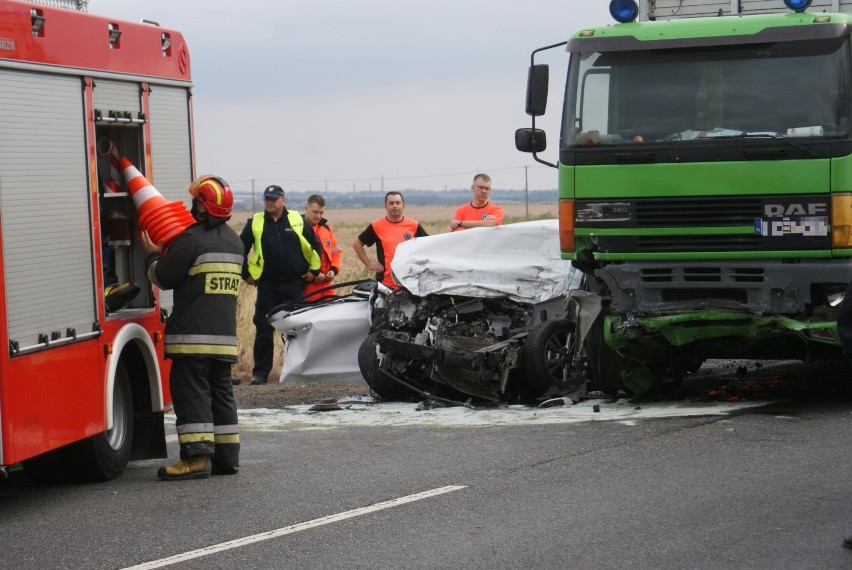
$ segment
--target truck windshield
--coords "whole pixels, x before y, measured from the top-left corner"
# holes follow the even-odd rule
[[[826,40],[686,49],[581,53],[572,54],[567,90],[567,100],[562,148],[607,145],[628,145],[640,143],[712,140],[721,138],[848,137],[850,106],[850,72],[848,38]]]

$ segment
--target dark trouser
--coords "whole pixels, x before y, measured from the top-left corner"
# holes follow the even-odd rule
[[[852,283],[845,292],[843,300],[838,308],[837,328],[843,352],[847,360],[852,364]]]
[[[173,358],[170,377],[171,391],[174,406],[181,458],[203,455],[213,455],[213,462],[223,466],[239,466],[239,439],[237,410],[234,398],[231,377],[231,363],[215,359]]]
[[[304,293],[304,283],[299,279],[284,281],[272,281],[266,282],[261,279],[257,287],[257,298],[253,322],[256,328],[256,332],[253,349],[254,366],[253,371],[253,376],[267,378],[272,368],[274,347],[273,340],[274,328],[267,323],[266,315],[276,306],[284,302],[302,298]]]

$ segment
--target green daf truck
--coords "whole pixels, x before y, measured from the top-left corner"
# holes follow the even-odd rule
[[[852,278],[852,66],[850,44],[852,1],[768,0],[691,1],[687,0],[612,0],[609,11],[617,23],[578,30],[568,41],[533,51],[527,90],[527,110],[533,126],[515,131],[516,147],[558,170],[561,255],[584,272],[578,339],[593,387],[607,391],[625,389],[639,395],[677,382],[707,359],[826,359],[843,357],[836,329],[836,308]],[[535,62],[541,51],[567,48],[569,56],[559,151],[547,152],[546,133],[534,124],[545,112],[549,79],[548,66]]]

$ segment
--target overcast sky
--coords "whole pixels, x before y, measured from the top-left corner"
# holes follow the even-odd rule
[[[495,188],[524,188],[526,171],[530,189],[556,188],[556,172],[514,149],[514,130],[530,124],[524,109],[526,76],[532,50],[568,39],[579,27],[610,23],[607,0],[534,0],[506,3],[489,0],[322,0],[294,2],[283,0],[89,0],[89,12],[134,22],[146,17],[185,34],[191,56],[198,173],[209,172],[225,177],[235,189],[244,190],[276,183],[288,190],[341,191],[468,188],[476,171],[490,172]],[[537,124],[547,129],[549,148],[543,155],[555,163],[561,111],[558,98],[563,90],[567,56],[561,47],[541,61],[551,65],[551,96],[548,116]]]

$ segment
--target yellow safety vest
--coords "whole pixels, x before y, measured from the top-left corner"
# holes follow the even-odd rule
[[[254,244],[252,252],[248,259],[248,267],[249,273],[256,282],[262,274],[264,260],[262,254],[261,237],[263,230],[265,216],[265,212],[259,212],[254,215],[252,219],[252,230],[254,238]],[[291,227],[299,239],[303,256],[307,262],[310,270],[319,271],[321,264],[319,256],[302,234],[304,224],[304,220],[299,212],[291,211],[287,211],[287,217]]]

